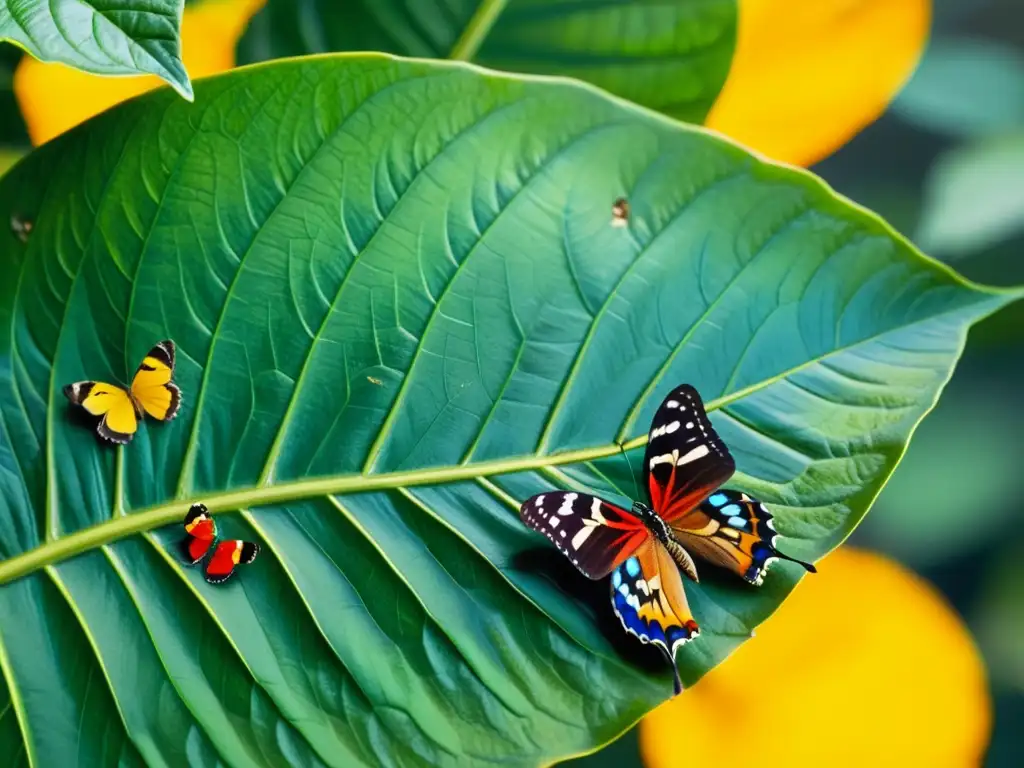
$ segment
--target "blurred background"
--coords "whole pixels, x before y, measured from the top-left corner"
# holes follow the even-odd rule
[[[971,765],[983,754],[985,766],[1024,766],[1024,579],[1020,572],[1024,544],[1024,302],[973,328],[962,360],[940,403],[919,429],[902,464],[850,542],[826,560],[820,576],[808,580],[752,640],[688,694],[667,705],[603,750],[567,763],[582,768],[621,766],[743,765],[768,760],[787,737],[802,741],[799,764],[848,765],[851,732],[880,765]],[[1020,0],[934,0],[929,41],[914,75],[882,115],[829,157],[810,167],[841,193],[881,215],[924,250],[977,282],[1001,286],[1024,285],[1024,2]],[[12,82],[21,53],[8,45],[0,47],[0,172],[30,144]],[[232,66],[231,55],[188,62],[194,76]],[[793,721],[776,713],[788,707],[812,720],[824,713],[837,724],[816,721],[791,735]],[[848,646],[824,649],[814,643],[823,624],[850,641]],[[943,757],[930,760],[917,750],[927,739]],[[197,57],[212,49],[196,41]],[[814,120],[836,119],[822,110]],[[871,66],[871,62],[851,61],[849,67]]]

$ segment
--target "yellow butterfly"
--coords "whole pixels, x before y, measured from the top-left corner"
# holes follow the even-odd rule
[[[77,382],[64,387],[63,392],[73,404],[81,406],[90,414],[102,417],[97,428],[99,435],[106,439],[119,444],[127,444],[137,431],[139,422],[145,413],[158,420],[169,421],[177,415],[181,400],[180,390],[172,381],[175,357],[173,341],[165,340],[153,347],[138,368],[129,389],[116,385],[93,381]]]

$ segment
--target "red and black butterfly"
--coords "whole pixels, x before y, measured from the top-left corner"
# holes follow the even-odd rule
[[[671,391],[655,413],[645,454],[643,470],[651,504],[635,501],[631,512],[591,495],[573,492],[551,492],[535,495],[521,504],[521,517],[527,525],[547,536],[587,578],[599,579],[611,574],[612,605],[624,628],[646,643],[653,643],[665,651],[675,669],[677,694],[682,688],[674,661],[677,648],[700,633],[688,605],[679,570],[696,582],[699,576],[690,551],[709,563],[731,570],[752,584],[760,585],[770,564],[778,558],[795,561],[813,573],[815,566],[786,556],[776,549],[772,516],[763,504],[739,491],[717,489],[735,473],[735,461],[712,427],[696,389],[684,384]]]
[[[186,535],[180,544],[183,554],[188,563],[194,565],[203,560],[212,549],[212,554],[205,568],[205,577],[208,582],[218,584],[227,581],[233,574],[237,565],[251,563],[260,552],[259,544],[237,540],[228,540],[217,542],[217,533],[216,524],[204,504],[198,503],[191,506],[184,520]]]

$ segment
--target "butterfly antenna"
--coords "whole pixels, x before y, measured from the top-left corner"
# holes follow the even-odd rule
[[[619,446],[622,453],[627,462],[629,468],[632,481],[633,481],[635,494],[633,498],[635,500],[640,500],[641,498],[637,481],[627,452],[621,442]]]

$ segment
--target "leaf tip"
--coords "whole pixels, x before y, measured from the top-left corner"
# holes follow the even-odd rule
[[[167,75],[162,77],[180,96],[190,103],[194,103],[194,93],[192,84],[187,74],[182,70],[181,74]]]

